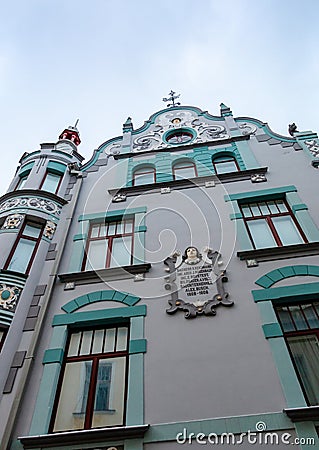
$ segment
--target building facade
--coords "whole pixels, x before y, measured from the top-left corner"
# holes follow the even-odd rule
[[[154,114],[137,130],[129,117],[123,126],[123,135],[103,142],[86,164],[78,151],[80,139],[76,126],[65,129],[56,143],[41,144],[40,149],[23,155],[8,191],[0,199],[0,394],[0,427],[1,449],[60,449],[177,450],[180,446],[226,448],[287,448],[288,444],[304,450],[318,448],[319,404],[319,212],[316,188],[318,182],[319,142],[317,134],[291,126],[289,138],[273,132],[266,123],[250,117],[234,117],[230,108],[221,103],[219,117],[195,107],[177,105],[172,105]]]

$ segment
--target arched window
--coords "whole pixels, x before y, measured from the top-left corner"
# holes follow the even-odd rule
[[[240,170],[238,164],[236,160],[233,156],[218,156],[220,157],[216,157],[212,160],[216,174],[221,174],[239,171]]]
[[[148,166],[135,170],[133,176],[133,186],[135,186],[154,183],[156,182],[156,173],[155,168]]]
[[[196,177],[197,175],[196,167],[194,163],[190,161],[183,161],[185,162],[181,162],[174,164],[173,169],[173,176],[174,180],[181,179],[186,179]]]

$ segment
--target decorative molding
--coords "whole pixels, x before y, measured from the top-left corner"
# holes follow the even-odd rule
[[[317,140],[313,139],[309,140],[305,140],[304,143],[305,144],[312,155],[312,156],[317,157],[319,157],[319,144]]]
[[[272,247],[261,249],[256,249],[240,251],[237,252],[237,256],[242,260],[254,260],[258,262],[267,261],[297,257],[317,255],[319,254],[319,242],[313,242],[309,243],[305,243],[280,247]]]
[[[31,196],[29,197],[16,197],[3,201],[0,205],[0,213],[13,209],[22,208],[28,208],[42,211],[53,215],[60,216],[62,207],[56,202],[52,200],[45,199],[40,197]]]
[[[166,270],[169,274],[165,279],[165,289],[171,291],[171,299],[167,301],[171,307],[165,311],[169,314],[173,314],[180,310],[185,312],[185,319],[195,318],[199,315],[215,316],[216,312],[215,308],[221,305],[229,307],[233,306],[233,302],[228,299],[229,294],[224,290],[224,283],[228,281],[225,270],[219,269],[221,253],[206,248],[207,259],[203,259],[196,247],[187,247],[181,261],[176,265],[180,253],[176,252],[165,260]],[[186,301],[191,299],[194,301]],[[213,293],[217,290],[217,293]]]
[[[56,228],[57,225],[53,222],[51,221],[47,221],[42,235],[51,240],[53,238]]]
[[[266,176],[263,174],[261,174],[255,173],[251,175],[251,182],[254,183],[266,182],[267,180]]]
[[[128,266],[109,268],[105,269],[101,269],[94,271],[90,271],[70,273],[60,274],[58,276],[61,281],[65,283],[72,282],[76,282],[76,285],[92,283],[96,283],[104,281],[127,279],[134,279],[136,274],[142,274],[147,272],[151,269],[151,264],[147,263],[143,264],[140,264]]]
[[[0,307],[6,310],[14,311],[16,307],[20,293],[21,293],[21,288],[18,287],[14,285],[9,285],[3,282],[0,282]]]
[[[96,443],[112,439],[119,439],[121,440],[126,439],[143,438],[150,425],[137,425],[135,426],[123,426],[86,430],[57,433],[33,436],[24,436],[18,438],[22,444],[24,449],[30,449],[55,446],[75,445],[81,442],[81,446],[86,443],[89,444]]]
[[[25,215],[18,214],[14,214],[7,217],[1,229],[18,229],[23,221]]]
[[[243,135],[248,135],[255,134],[257,130],[257,127],[254,125],[253,125],[246,123],[241,123],[238,127],[241,131]]]

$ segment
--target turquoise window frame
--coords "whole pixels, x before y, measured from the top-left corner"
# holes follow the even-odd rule
[[[243,251],[248,250],[254,250],[253,244],[249,237],[246,227],[244,219],[239,206],[241,203],[248,202],[277,199],[285,199],[290,207],[293,214],[304,233],[309,243],[312,242],[319,242],[319,231],[317,227],[309,214],[307,205],[302,202],[297,192],[297,188],[293,185],[276,188],[246,192],[227,195],[224,198],[225,202],[231,202],[231,206],[233,211],[230,215],[230,220],[236,220],[237,230],[237,235],[240,249]]]
[[[128,306],[117,308],[111,308],[95,311],[67,313],[54,316],[52,325],[53,331],[49,348],[45,352],[43,360],[44,367],[31,425],[29,435],[42,435],[48,433],[52,413],[60,374],[63,364],[65,347],[70,327],[85,325],[86,326],[107,325],[124,320],[129,320],[130,324],[129,353],[129,363],[127,387],[125,426],[144,425],[144,355],[147,349],[147,342],[144,336],[144,318],[147,312],[146,304],[137,306]],[[105,300],[115,301],[114,296],[116,291],[106,291],[110,294],[104,295]],[[104,291],[100,291],[102,297]],[[127,295],[119,292],[118,294]]]
[[[262,322],[262,327],[264,334],[270,346],[286,400],[289,408],[307,407],[308,406],[297,376],[285,341],[283,332],[276,315],[274,306],[278,304],[282,304],[286,303],[291,305],[313,300],[318,299],[319,293],[319,282],[315,282],[271,288],[271,287],[252,291],[252,295],[255,302],[258,306]],[[278,282],[285,278],[302,275],[309,276],[319,276],[319,266],[287,266],[276,270],[280,271],[280,276],[275,270],[270,272],[257,280],[255,284],[267,286],[266,281],[276,277]],[[267,284],[271,286],[277,281],[273,281],[273,284]],[[308,274],[304,273],[308,270]]]
[[[92,223],[100,222],[104,220],[108,221],[117,220],[124,218],[134,217],[135,222],[134,233],[133,265],[142,264],[145,262],[145,233],[147,229],[145,222],[145,214],[147,211],[147,207],[138,207],[136,208],[128,208],[124,210],[119,210],[81,215],[78,219],[79,224],[78,233],[73,238],[73,245],[69,267],[69,273],[81,272],[81,268],[90,227]]]

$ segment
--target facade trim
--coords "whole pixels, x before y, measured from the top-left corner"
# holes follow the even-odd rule
[[[310,276],[319,277],[319,266],[309,265],[297,265],[295,266],[287,266],[279,268],[269,272],[261,277],[255,281],[255,284],[267,289],[277,282],[287,278],[298,276]]]

